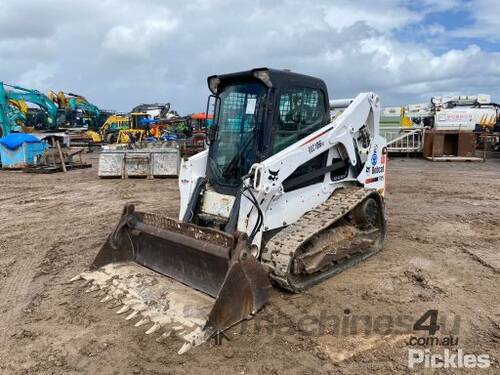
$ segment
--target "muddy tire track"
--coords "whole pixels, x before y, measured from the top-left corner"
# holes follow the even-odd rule
[[[478,164],[453,164],[431,163],[424,160],[392,159],[389,168],[387,203],[388,237],[384,250],[374,257],[299,295],[290,295],[275,289],[271,303],[255,319],[247,321],[247,330],[238,325],[228,332],[232,340],[220,346],[210,343],[196,348],[182,356],[177,356],[178,342],[171,340],[159,343],[119,317],[114,309],[108,309],[68,280],[89,265],[119,217],[124,203],[135,202],[138,210],[176,216],[179,203],[177,180],[98,180],[96,168],[48,176],[0,172],[3,189],[0,214],[0,266],[0,298],[4,301],[0,329],[0,373],[39,374],[93,373],[182,374],[243,373],[248,374],[407,373],[407,351],[404,345],[404,334],[372,335],[366,337],[345,332],[333,326],[322,332],[311,334],[315,318],[334,315],[341,320],[346,316],[393,316],[408,315],[413,321],[432,307],[451,319],[459,314],[463,323],[460,333],[461,344],[466,352],[477,350],[500,358],[498,343],[498,311],[494,305],[494,296],[500,294],[500,275],[468,253],[472,252],[495,267],[497,224],[500,220],[500,203],[498,199],[500,159]],[[309,325],[300,320],[308,315],[313,318]],[[276,327],[275,331],[265,329],[270,325]],[[3,272],[10,265],[10,272]]]
[[[10,276],[0,289],[0,300],[3,301],[5,311],[2,314],[2,321],[3,328],[0,332],[0,344],[4,344],[7,338],[13,333],[12,329],[18,325],[22,311],[27,305],[33,292],[33,287],[32,282],[37,272],[39,265],[45,254],[40,254],[37,257],[29,256],[23,259],[18,259],[15,264]]]

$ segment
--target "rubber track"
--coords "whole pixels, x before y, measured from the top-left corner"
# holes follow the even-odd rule
[[[356,187],[348,187],[337,191],[328,199],[322,204],[318,206],[304,215],[296,222],[283,229],[268,242],[262,254],[262,260],[264,264],[269,264],[274,271],[270,274],[273,281],[283,288],[295,292],[301,291],[336,273],[350,267],[373,254],[372,252],[362,256],[354,258],[350,261],[329,271],[310,284],[305,287],[294,285],[288,278],[292,260],[297,251],[304,243],[314,236],[332,225],[352,210],[360,203],[369,196],[373,194],[379,194],[374,190],[368,190],[364,188]]]

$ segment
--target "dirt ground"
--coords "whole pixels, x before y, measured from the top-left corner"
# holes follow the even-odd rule
[[[142,210],[176,217],[179,203],[176,179],[98,180],[96,168],[52,175],[36,175],[7,171],[0,171],[0,373],[19,374],[155,374],[176,373],[220,374],[408,373],[408,343],[411,336],[427,336],[425,331],[413,331],[413,323],[429,309],[438,309],[439,338],[451,334],[459,339],[457,347],[471,354],[488,353],[492,361],[491,367],[480,373],[499,373],[500,343],[500,158],[481,163],[434,163],[419,159],[393,158],[389,163],[387,202],[388,235],[385,248],[380,254],[300,295],[291,295],[275,290],[270,304],[253,320],[230,330],[220,345],[212,341],[179,356],[180,343],[174,338],[160,342],[144,334],[144,327],[137,328],[69,280],[89,265],[116,222],[125,203],[132,202]],[[432,347],[432,352],[443,352],[441,347]],[[456,373],[454,368],[443,373]]]

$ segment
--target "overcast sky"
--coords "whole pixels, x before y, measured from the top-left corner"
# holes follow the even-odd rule
[[[465,94],[488,93],[500,100],[500,0],[462,1],[458,0],[382,1],[290,0],[195,0],[95,0],[75,1],[53,0],[0,0],[0,80],[47,92],[51,89],[79,93],[102,108],[127,111],[139,103],[169,101],[181,114],[204,110],[208,93],[205,79],[208,75],[243,70],[255,67],[285,68],[323,78],[328,85],[330,98],[349,97],[363,91],[375,91],[381,96],[384,106],[426,101],[434,94],[460,93]]]

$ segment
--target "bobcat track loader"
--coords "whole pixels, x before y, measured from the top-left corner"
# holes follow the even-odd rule
[[[127,204],[115,229],[101,249],[90,268],[73,279],[84,279],[86,291],[102,297],[101,302],[111,302],[137,326],[148,324],[146,334],[162,331],[158,339],[174,334],[183,340],[182,353],[252,316],[268,302],[272,284],[293,292],[300,292],[372,255],[382,248],[385,232],[383,193],[385,184],[386,160],[385,140],[379,135],[380,98],[372,93],[359,94],[356,98],[332,103],[344,103],[345,110],[331,122],[327,88],[322,80],[292,72],[261,68],[248,71],[208,77],[208,85],[211,92],[208,103],[214,108],[214,122],[209,133],[209,149],[183,160],[179,178],[181,206],[178,220],[135,210],[134,206]]]

